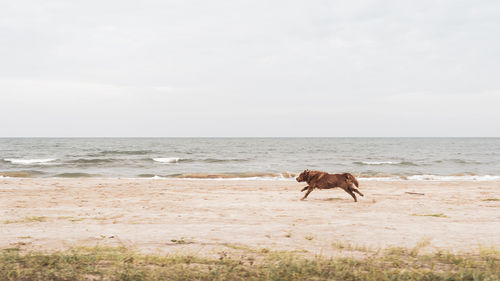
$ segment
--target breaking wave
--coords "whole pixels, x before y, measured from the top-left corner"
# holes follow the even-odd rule
[[[407,180],[426,181],[496,181],[500,180],[500,175],[450,175],[446,176],[436,175],[414,175],[412,176],[407,176],[406,178]]]
[[[206,158],[194,159],[175,157],[163,157],[161,158],[151,158],[154,162],[169,163],[190,162],[214,163],[219,163],[240,162],[245,162],[250,161],[250,159],[236,158],[227,159],[213,158]]]
[[[54,177],[72,178],[89,177],[95,177],[100,175],[87,174],[89,173],[73,172],[75,173],[63,173],[55,175]]]
[[[298,175],[295,173],[285,172],[279,173],[251,172],[246,173],[193,173],[177,174],[173,174],[165,176],[161,176],[150,174],[142,174],[138,177],[154,177],[167,178],[190,179],[220,179],[243,180],[247,180],[274,179],[292,179]]]
[[[177,157],[166,157],[164,158],[152,158],[152,160],[157,162],[164,163],[177,163],[183,160],[187,160],[188,159],[184,159]]]
[[[399,162],[387,161],[357,161],[352,163],[359,165],[392,165],[411,166],[417,166],[419,165],[415,163],[410,161],[403,161]]]
[[[13,163],[11,164],[30,165],[43,164],[51,162],[57,160],[56,158],[35,159],[18,159],[11,158],[7,159],[3,159],[3,161]]]

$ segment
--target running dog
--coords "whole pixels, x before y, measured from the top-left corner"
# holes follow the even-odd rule
[[[354,192],[355,192],[362,196],[365,196],[356,188],[360,186],[357,180],[354,176],[349,173],[337,174],[330,174],[325,172],[305,170],[296,178],[297,182],[307,182],[308,186],[304,187],[300,192],[307,190],[306,194],[300,199],[302,200],[306,199],[309,194],[316,188],[321,189],[329,189],[337,187],[341,188],[348,193],[353,197],[355,202],[357,202],[356,194],[355,196]]]

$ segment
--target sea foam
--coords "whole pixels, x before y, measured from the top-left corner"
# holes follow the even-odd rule
[[[182,158],[174,157],[168,157],[164,158],[153,158],[151,159],[157,162],[166,163],[178,163],[181,159]]]
[[[10,158],[12,159],[2,159],[7,162],[11,162],[13,164],[29,165],[38,164],[43,164],[57,160],[56,158],[38,159],[14,159]]]
[[[451,176],[431,175],[415,175],[406,177],[408,180],[425,181],[495,181],[500,180],[500,176],[498,175],[465,175],[457,176],[449,175]]]

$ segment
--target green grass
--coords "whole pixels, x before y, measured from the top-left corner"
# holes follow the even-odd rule
[[[458,255],[444,252],[422,255],[403,248],[392,248],[381,252],[381,254],[360,259],[348,258],[328,258],[320,256],[308,257],[291,252],[265,251],[251,251],[247,254],[235,257],[225,253],[215,257],[205,257],[189,255],[145,255],[123,248],[97,247],[93,248],[79,248],[62,252],[44,253],[36,252],[22,253],[16,250],[4,250],[0,252],[0,280],[500,280],[500,253],[493,249],[484,249],[473,255],[469,254]]]
[[[420,216],[435,217],[444,218],[448,218],[448,216],[444,215],[446,214],[440,213],[438,214],[412,214],[412,216]]]

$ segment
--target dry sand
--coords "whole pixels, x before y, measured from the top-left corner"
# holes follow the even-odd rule
[[[392,246],[412,247],[423,241],[431,242],[428,248],[466,252],[476,250],[480,247],[500,247],[500,181],[453,182],[398,181],[394,182],[360,181],[360,189],[365,195],[355,204],[349,195],[340,189],[313,191],[307,200],[300,202],[302,184],[291,181],[176,180],[132,179],[51,179],[5,178],[0,180],[0,248],[20,248],[24,250],[48,250],[65,249],[77,246],[121,245],[145,252],[165,253],[180,252],[203,253],[242,245],[250,247],[289,250],[306,250],[311,254],[336,255],[339,251],[338,243],[381,248]],[[405,192],[416,192],[425,194],[409,194]],[[443,214],[438,217],[424,215]]]

